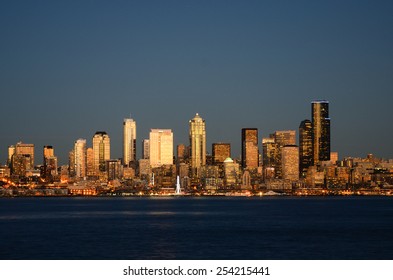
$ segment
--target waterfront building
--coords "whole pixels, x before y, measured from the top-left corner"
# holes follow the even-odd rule
[[[198,113],[196,113],[195,117],[189,121],[189,129],[190,151],[190,161],[191,171],[193,176],[198,176],[200,172],[199,171],[201,167],[206,165],[206,136],[205,121],[200,117]]]
[[[230,143],[213,143],[212,146],[212,150],[213,164],[223,164],[224,160],[231,157],[231,147]]]
[[[142,159],[149,159],[150,153],[150,143],[149,139],[144,139],[142,142]]]
[[[123,124],[123,164],[127,166],[129,166],[131,162],[135,162],[136,160],[136,122],[132,119],[124,119]]]
[[[94,166],[94,170],[97,176],[100,172],[104,172],[106,168],[106,161],[111,159],[110,158],[110,138],[108,134],[106,132],[102,131],[97,131],[93,137],[93,144]]]
[[[300,180],[299,179],[299,150],[298,146],[294,145],[287,145],[283,147],[282,148],[282,152],[281,154],[282,158],[281,163],[282,161],[282,179],[291,181],[291,182]]]
[[[312,118],[313,156],[313,164],[316,165],[321,161],[326,161],[330,160],[330,129],[329,106],[329,102],[324,100],[320,101],[312,101]]]
[[[173,134],[171,129],[151,129],[149,137],[150,145],[150,153],[149,158],[151,167],[158,167],[162,165],[169,165],[173,164]]]
[[[85,178],[86,176],[86,139],[79,139],[75,141],[74,146],[73,154],[74,158],[74,162],[75,168],[74,166],[75,177],[78,178]]]
[[[241,139],[242,145],[242,159],[241,157],[242,168],[246,169],[257,169],[259,165],[259,161],[258,138],[258,129],[256,128],[243,128],[242,131],[242,135]]]
[[[312,125],[311,121],[306,119],[302,121],[299,127],[299,170],[301,177],[305,177],[307,173],[307,169],[313,164],[313,154],[312,129]]]

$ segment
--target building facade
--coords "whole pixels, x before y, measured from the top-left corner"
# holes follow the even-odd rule
[[[154,168],[163,165],[173,164],[173,134],[171,129],[151,129],[149,136],[150,146],[150,153],[149,157],[150,161],[150,165]]]
[[[320,101],[312,101],[312,122],[313,160],[313,165],[317,165],[321,161],[330,161],[330,129],[329,106],[329,102],[324,100]]]
[[[242,135],[241,139],[242,145],[242,156],[241,160],[242,166],[243,168],[254,169],[258,168],[259,164],[259,160],[258,139],[258,129],[256,128],[243,128],[242,131]]]
[[[86,169],[87,165],[86,158],[86,139],[79,139],[75,141],[74,146],[74,152],[73,157],[74,155],[74,161],[73,161],[75,166],[74,169],[76,179],[77,178],[82,178],[86,177]]]
[[[312,129],[312,123],[311,121],[306,119],[302,121],[299,127],[299,171],[301,178],[305,178],[307,174],[307,170],[313,163],[313,152]]]
[[[111,159],[110,158],[110,138],[108,134],[106,132],[102,131],[97,131],[93,137],[93,146],[94,166],[94,170],[97,174],[106,170],[106,161]]]
[[[200,117],[198,113],[196,113],[195,117],[189,121],[189,129],[190,151],[190,160],[191,170],[193,175],[197,175],[198,171],[201,167],[206,165],[206,134],[205,121]]]
[[[124,119],[123,124],[123,164],[127,166],[129,166],[130,162],[135,162],[136,160],[136,122],[132,119]]]

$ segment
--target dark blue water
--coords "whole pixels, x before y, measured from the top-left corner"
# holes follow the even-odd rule
[[[270,198],[221,198],[204,197],[200,198],[178,197],[169,198],[26,198],[0,199],[0,259],[200,259],[393,259],[393,198],[383,197],[331,197],[309,198],[288,197]]]

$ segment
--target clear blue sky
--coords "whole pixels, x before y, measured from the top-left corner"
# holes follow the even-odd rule
[[[149,128],[171,128],[174,132],[175,144],[188,142],[188,122],[197,112],[206,120],[208,152],[212,142],[231,142],[234,158],[240,154],[241,127],[258,127],[260,139],[277,130],[297,129],[302,120],[310,117],[311,101],[315,99],[328,99],[330,103],[332,150],[338,151],[340,156],[365,156],[368,152],[386,158],[393,158],[393,111],[393,1],[226,1],[0,1],[0,80],[1,108],[0,163],[5,163],[8,146],[20,141],[36,144],[36,164],[41,163],[42,145],[53,145],[62,164],[67,164],[67,155],[77,138],[86,138],[90,146],[95,131],[106,130],[111,138],[112,158],[122,157],[122,120],[131,115],[137,121],[138,151],[140,155],[142,138],[148,138]]]

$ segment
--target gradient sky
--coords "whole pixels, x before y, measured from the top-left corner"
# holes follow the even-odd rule
[[[297,130],[302,119],[311,118],[311,100],[325,99],[330,101],[332,151],[339,151],[339,156],[365,156],[368,152],[384,158],[393,158],[393,128],[393,1],[166,1],[0,1],[0,80],[1,108],[0,163],[6,163],[7,147],[19,141],[36,144],[36,164],[41,164],[42,145],[53,145],[62,165],[67,163],[67,155],[77,138],[87,138],[89,147],[94,133],[99,130],[107,131],[111,139],[111,158],[122,157],[122,120],[131,115],[137,122],[138,152],[140,156],[142,138],[147,138],[150,128],[171,128],[174,132],[175,144],[188,142],[188,121],[198,112],[206,121],[208,152],[213,142],[231,142],[233,158],[240,155],[241,127],[258,127],[260,140],[276,130]]]

